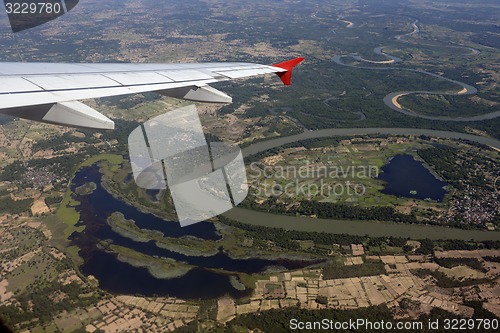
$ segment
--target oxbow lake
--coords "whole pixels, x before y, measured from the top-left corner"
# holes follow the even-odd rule
[[[394,156],[390,159],[389,163],[381,168],[382,172],[378,178],[386,182],[383,193],[403,197],[413,198],[423,200],[428,199],[440,202],[442,201],[447,192],[444,187],[449,184],[438,179],[419,161],[415,160],[413,156],[408,154]]]

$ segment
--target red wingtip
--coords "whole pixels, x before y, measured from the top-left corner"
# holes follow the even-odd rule
[[[291,79],[293,68],[304,60],[304,58],[303,57],[299,57],[294,59],[276,64],[272,65],[275,67],[278,67],[286,70],[286,72],[280,72],[276,73],[281,79],[284,84],[284,85],[289,86],[291,83]]]

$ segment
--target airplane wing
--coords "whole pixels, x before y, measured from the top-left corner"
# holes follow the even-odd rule
[[[98,64],[86,63],[65,64],[57,63],[0,63],[0,113],[31,120],[74,127],[82,127],[100,129],[113,129],[115,122],[78,100],[148,92],[156,92],[166,96],[201,102],[230,103],[233,99],[224,93],[209,86],[211,83],[243,78],[272,73],[276,73],[285,85],[289,85],[293,67],[304,59],[297,58],[292,60],[269,66],[250,63],[214,63],[158,64],[102,63]]]

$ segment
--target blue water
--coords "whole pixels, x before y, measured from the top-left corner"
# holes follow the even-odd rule
[[[229,295],[236,298],[248,295],[250,291],[246,290],[242,291],[234,289],[230,284],[229,275],[219,274],[200,268],[194,268],[186,274],[180,277],[171,279],[158,279],[152,276],[146,268],[131,266],[116,259],[114,255],[101,251],[95,251],[92,255],[81,268],[84,273],[94,275],[99,281],[99,287],[112,293],[152,296],[168,296],[177,297],[185,299],[203,299],[219,297],[225,295]]]
[[[212,223],[204,222],[181,228],[178,222],[166,221],[151,214],[143,212],[109,194],[101,185],[102,176],[96,165],[79,170],[71,185],[73,189],[87,182],[95,182],[97,187],[91,194],[76,197],[81,203],[77,208],[80,213],[80,224],[85,226],[85,232],[72,235],[72,241],[80,247],[80,254],[85,260],[80,269],[86,275],[93,275],[99,280],[101,288],[115,293],[171,296],[194,299],[201,298],[214,298],[228,294],[234,297],[245,296],[248,292],[234,289],[230,283],[229,276],[235,272],[243,272],[249,274],[261,272],[274,265],[288,269],[301,268],[316,262],[297,260],[268,260],[255,258],[243,259],[233,259],[222,252],[206,257],[185,255],[157,247],[153,241],[141,243],[122,236],[112,230],[105,220],[114,212],[120,212],[128,219],[133,219],[138,227],[160,231],[170,237],[192,236],[209,240],[217,240],[221,237]],[[146,268],[135,267],[117,260],[116,256],[99,249],[95,245],[102,240],[108,240],[114,244],[126,247],[148,255],[170,258],[197,266],[182,277],[171,279],[158,279],[151,276]],[[209,271],[213,268],[226,270],[227,274]]]
[[[102,175],[100,174],[97,166],[91,166],[80,170],[75,176],[72,182],[71,188],[73,191],[78,187],[89,182],[94,182],[97,186],[96,190],[90,195],[83,198],[89,203],[82,208],[87,212],[93,212],[100,217],[106,218],[114,212],[121,212],[125,218],[134,220],[137,226],[142,229],[157,230],[170,237],[180,237],[189,235],[208,240],[216,240],[221,239],[212,223],[204,222],[184,227],[181,227],[179,223],[175,221],[167,221],[152,214],[143,212],[132,206],[114,197],[101,187],[101,181]]]
[[[423,166],[421,162],[415,160],[412,155],[406,154],[404,155],[398,155],[391,159],[389,163],[382,168],[382,172],[378,178],[386,182],[385,187],[382,193],[393,195],[400,197],[414,198],[423,200],[428,198],[435,201],[441,202],[448,191],[443,188],[447,183],[436,178],[428,169]]]

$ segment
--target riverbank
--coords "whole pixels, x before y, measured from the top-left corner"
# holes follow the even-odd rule
[[[304,132],[300,134],[263,141],[256,143],[242,149],[242,153],[245,158],[255,154],[288,144],[303,140],[341,136],[372,135],[395,135],[406,136],[411,135],[418,136],[422,135],[426,136],[458,140],[466,140],[489,146],[493,148],[500,149],[500,141],[494,138],[456,132],[438,130],[411,128],[331,128]]]
[[[428,225],[408,224],[374,221],[321,219],[303,216],[296,216],[278,215],[270,213],[254,211],[237,207],[223,214],[223,216],[239,222],[252,225],[279,228],[286,230],[291,230],[311,232],[321,232],[337,234],[345,234],[361,236],[369,235],[371,237],[396,237],[416,239],[423,239],[427,238],[433,240],[459,239],[466,241],[471,241],[500,240],[500,232],[491,231],[465,230],[454,228]]]

